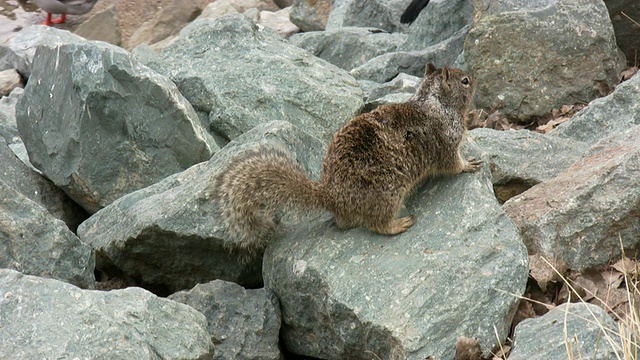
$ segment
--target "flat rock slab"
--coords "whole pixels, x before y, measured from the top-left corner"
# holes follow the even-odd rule
[[[506,336],[517,304],[516,294],[523,293],[528,273],[528,258],[517,229],[500,208],[492,192],[487,169],[477,174],[435,179],[416,191],[416,196],[408,201],[407,210],[417,216],[417,223],[405,233],[391,237],[377,235],[362,229],[340,231],[332,221],[301,226],[294,232],[272,244],[265,254],[263,272],[266,287],[273,290],[280,298],[283,315],[282,337],[287,349],[296,354],[326,359],[371,359],[372,354],[381,359],[424,359],[429,356],[442,359],[453,358],[454,345],[459,336],[473,337],[489,348],[497,342],[493,325],[501,336]]]
[[[247,287],[255,287],[262,285],[261,265],[262,257],[258,256],[245,264],[239,261],[239,254],[231,251],[238,245],[228,235],[219,202],[212,194],[214,190],[210,189],[213,177],[221,171],[241,152],[274,147],[287,150],[317,179],[319,172],[320,164],[324,151],[324,143],[287,123],[280,121],[261,125],[232,142],[214,156],[209,162],[196,165],[183,172],[174,175],[156,184],[123,197],[95,214],[81,225],[78,230],[79,237],[97,251],[98,268],[104,266],[114,266],[127,275],[137,280],[145,287],[164,291],[170,293],[216,279],[232,281]]]
[[[620,257],[622,245],[631,255],[638,246],[640,227],[640,218],[637,211],[640,206],[640,124],[622,133],[610,136],[593,147],[578,161],[555,178],[537,185],[504,203],[504,209],[520,229],[525,243],[531,254],[540,254],[549,259],[563,259],[572,270],[581,271],[593,267],[603,267]]]
[[[106,292],[83,290],[60,281],[24,275],[12,270],[0,270],[0,357],[18,359],[59,359],[63,358],[118,359],[208,359],[213,350],[206,328],[206,317],[189,306],[158,297],[140,288],[131,288]]]
[[[126,51],[106,43],[85,41],[78,43],[60,45],[56,47],[40,46],[34,58],[32,75],[16,108],[18,128],[33,164],[89,212],[93,213],[125,194],[152,184],[172,174],[209,159],[216,148],[213,140],[203,128],[196,113],[170,80],[154,72],[137,61]]]
[[[257,25],[244,16],[239,14],[226,16],[216,20],[202,19],[194,21],[181,32],[181,36],[171,45],[163,50],[158,59],[150,59],[149,66],[171,78],[178,86],[182,94],[189,100],[196,110],[209,114],[210,130],[228,139],[233,139],[259,124],[276,120],[288,121],[316,137],[327,140],[363,107],[362,93],[356,81],[346,71],[328,63],[289,43],[272,30]]]

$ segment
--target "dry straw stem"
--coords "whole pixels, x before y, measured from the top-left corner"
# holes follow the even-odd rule
[[[638,314],[634,307],[635,301],[632,300],[632,292],[629,287],[630,279],[625,271],[625,283],[627,287],[627,294],[629,302],[629,315],[626,320],[611,311],[613,309],[604,309],[614,314],[618,321],[618,331],[607,328],[598,320],[598,318],[588,306],[587,308],[591,315],[592,319],[585,318],[576,314],[573,315],[592,324],[596,324],[600,329],[613,350],[618,360],[639,360],[637,356],[638,349],[638,345],[635,340],[640,328],[640,322],[638,318]],[[565,277],[560,274],[554,266],[546,259],[542,258],[561,278],[569,289],[575,294],[582,303],[587,303]],[[574,359],[572,352],[568,352],[569,359]],[[600,301],[604,304],[607,303],[596,297]],[[635,293],[638,289],[634,286]],[[565,312],[565,321],[567,314]],[[566,312],[569,311],[567,306]]]

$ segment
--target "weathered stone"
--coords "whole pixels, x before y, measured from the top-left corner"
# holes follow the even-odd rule
[[[638,61],[640,54],[640,37],[637,35],[640,30],[640,2],[633,0],[603,0],[608,9],[615,33],[617,44],[624,53],[626,57],[627,61],[630,66],[638,66]]]
[[[50,181],[46,179],[40,174],[33,170],[21,161],[8,146],[4,139],[0,137],[0,180],[4,181],[6,184],[26,197],[42,206],[55,218],[63,221],[71,231],[75,231],[80,223],[86,219],[88,215],[83,209],[69,198],[63,191],[58,188]]]
[[[418,190],[407,205],[408,212],[417,215],[417,223],[405,233],[391,237],[377,235],[363,229],[339,230],[332,221],[298,226],[296,231],[269,245],[264,257],[263,275],[266,287],[273,290],[280,299],[283,319],[281,334],[287,349],[296,354],[326,359],[370,359],[373,353],[379,359],[424,359],[430,356],[441,359],[453,359],[454,344],[459,336],[477,338],[487,351],[498,341],[494,332],[494,324],[501,339],[507,334],[517,303],[517,295],[523,293],[528,274],[528,258],[517,229],[496,203],[487,169],[476,174],[434,179]]]
[[[230,4],[240,13],[246,12],[246,10],[254,8],[261,11],[278,11],[279,7],[271,0],[229,0]]]
[[[393,52],[381,55],[366,62],[360,66],[349,72],[356,78],[370,80],[382,83],[387,82],[394,78],[400,73],[405,73],[416,76],[423,76],[426,63],[431,62],[437,67],[451,66],[463,50],[464,40],[468,31],[467,26],[448,39],[423,50],[406,52],[403,51]]]
[[[332,0],[317,0],[313,1],[305,0],[294,0],[292,6],[290,15],[291,21],[303,31],[305,32],[316,31],[321,31],[325,29],[332,7]]]
[[[621,244],[628,253],[633,253],[639,244],[640,218],[638,211],[640,207],[640,124],[621,134],[612,135],[594,146],[578,161],[565,171],[553,179],[535,186],[504,203],[504,209],[520,229],[525,243],[532,254],[539,254],[551,259],[560,259],[565,261],[571,269],[579,271],[594,267],[603,267],[620,256]]]
[[[178,34],[181,29],[187,24],[192,21],[200,15],[202,10],[196,2],[188,1],[170,1],[151,19],[142,24],[131,36],[127,43],[127,48],[132,49],[144,42],[150,45],[162,40],[170,36]]]
[[[539,183],[550,180],[569,167],[582,156],[588,147],[585,143],[565,139],[561,139],[526,130],[499,131],[491,129],[473,129],[469,134],[488,156],[494,189],[498,200],[502,203],[512,197],[521,193]]]
[[[326,26],[326,30],[342,27],[370,27],[382,29],[392,33],[397,32],[406,32],[407,26],[400,23],[400,18],[402,13],[407,5],[407,1],[391,0],[373,0],[369,1],[353,0],[333,0],[332,6]]]
[[[301,30],[290,21],[290,9],[282,9],[274,12],[266,10],[260,11],[259,15],[259,19],[258,23],[266,27],[276,31],[281,37],[287,38],[294,34],[299,32]]]
[[[204,9],[198,18],[199,19],[208,18],[212,19],[216,19],[230,14],[235,14],[239,13],[229,0],[216,0],[216,1],[209,3]]]
[[[29,274],[58,279],[85,288],[93,288],[95,280],[94,275],[95,260],[91,249],[83,243],[67,228],[63,222],[54,218],[43,208],[12,188],[0,178],[0,245],[0,268],[10,268]]]
[[[207,316],[209,333],[215,346],[215,352],[213,359],[263,360],[280,360],[282,356],[278,347],[281,318],[278,300],[272,292],[264,288],[255,290],[247,290],[236,284],[218,280],[209,283],[196,285],[192,290],[178,292],[168,297],[169,299],[189,305]]]
[[[206,317],[189,306],[158,297],[140,288],[131,288],[106,292],[82,290],[74,286],[53,280],[24,275],[11,270],[0,270],[0,352],[0,357],[20,359],[59,359],[63,358],[120,359],[209,359],[214,350],[206,329]]]
[[[12,49],[7,46],[0,44],[0,71],[12,69],[16,69],[20,73],[27,77],[30,72],[29,67],[25,60],[17,55]]]
[[[79,237],[97,251],[98,260],[114,266],[127,275],[140,281],[145,287],[166,289],[170,292],[190,288],[197,284],[217,279],[232,281],[247,287],[255,287],[261,284],[261,255],[247,263],[239,263],[238,254],[229,252],[236,245],[226,232],[226,225],[220,214],[219,199],[213,198],[210,180],[241,152],[252,149],[276,147],[287,149],[317,179],[324,150],[323,143],[285,122],[272,122],[257,127],[232,142],[219,152],[207,163],[201,163],[149,187],[125,196],[92,216],[77,229]]]
[[[524,121],[549,114],[552,109],[579,102],[587,102],[601,95],[601,89],[610,87],[618,82],[618,74],[626,64],[616,45],[613,28],[606,8],[602,0],[587,0],[578,2],[571,0],[546,0],[524,3],[518,0],[491,1],[487,0],[472,0],[476,19],[465,45],[465,55],[469,68],[478,83],[474,100],[477,107],[487,109],[505,109],[504,113],[515,120]]]
[[[12,51],[18,56],[23,59],[26,65],[25,69],[19,71],[25,78],[29,78],[31,74],[31,67],[36,50],[39,45],[44,45],[52,47],[57,45],[82,42],[87,40],[66,30],[61,30],[48,26],[31,26],[22,30],[8,40],[7,44]]]
[[[370,111],[381,105],[406,102],[414,95],[421,81],[421,78],[401,73],[389,82],[382,84],[366,80],[361,80],[358,82],[367,95],[365,97],[365,105],[363,112]]]
[[[572,358],[567,352],[567,347],[571,348],[572,354],[579,354],[582,359],[607,360],[616,358],[616,351],[607,339],[613,339],[614,343],[620,345],[619,331],[618,326],[608,314],[601,308],[595,305],[583,303],[569,303],[561,305],[539,318],[526,319],[518,325],[515,330],[513,348],[508,360],[564,360]]]
[[[0,98],[0,137],[3,137],[7,143],[21,142],[17,127],[15,115],[15,110],[17,101],[22,95],[24,90],[21,88],[16,88],[7,96]]]
[[[92,213],[125,194],[152,184],[171,174],[181,171],[196,163],[207,160],[216,147],[212,139],[201,126],[194,110],[180,94],[172,82],[137,62],[128,52],[109,44],[98,42],[84,42],[53,47],[40,46],[34,61],[32,76],[25,89],[24,96],[18,101],[16,114],[18,126],[32,163],[75,201]]]
[[[184,96],[189,100],[196,110],[208,113],[214,132],[231,139],[235,138],[258,124],[274,120],[285,120],[303,128],[312,135],[326,140],[357,112],[362,106],[362,94],[355,80],[346,72],[289,43],[271,30],[260,27],[241,15],[230,15],[216,20],[200,19],[183,29],[181,37],[159,55],[162,59],[148,63],[151,67],[173,79]]]
[[[18,87],[22,87],[22,79],[20,75],[17,70],[13,69],[8,70],[0,71],[0,98],[9,95],[14,89]]]
[[[548,135],[552,136],[556,136],[563,139],[570,139],[585,142],[592,145],[602,139],[615,133],[624,131],[636,125],[640,125],[640,78],[637,74],[629,80],[617,86],[613,93],[603,98],[597,99],[593,101],[586,107],[575,115],[568,121],[558,126],[559,127]]]
[[[112,4],[104,10],[97,13],[81,23],[74,33],[86,39],[104,41],[117,46],[121,45],[122,41],[122,37],[117,10],[115,4]]]
[[[423,9],[417,19],[410,25],[406,41],[398,47],[398,51],[405,51],[422,50],[446,40],[453,36],[462,29],[472,24],[473,16],[473,8],[468,0],[431,0],[426,8]]]
[[[294,35],[289,39],[291,43],[302,48],[323,59],[339,67],[348,71],[362,64],[371,59],[383,54],[395,51],[399,44],[406,39],[406,34],[392,34],[372,28],[366,28],[346,27],[323,31],[307,32]]]

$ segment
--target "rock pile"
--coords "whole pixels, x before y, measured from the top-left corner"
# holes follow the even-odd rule
[[[640,247],[640,185],[640,76],[618,85],[618,73],[625,65],[624,55],[633,42],[617,39],[604,1],[547,0],[522,6],[516,1],[433,0],[410,26],[398,22],[407,0],[295,2],[283,11],[272,1],[217,0],[206,7],[163,8],[123,48],[40,25],[26,28],[0,47],[0,70],[14,71],[25,83],[0,100],[0,315],[0,357],[95,357],[199,359],[280,359],[290,354],[323,359],[454,359],[457,338],[476,338],[486,356],[508,337],[527,286],[530,256],[550,258],[575,271],[600,271],[620,257],[621,245],[628,255]],[[582,111],[547,135],[527,131],[471,130],[463,151],[468,157],[482,158],[487,166],[475,174],[428,179],[407,202],[405,211],[416,214],[418,221],[408,232],[390,238],[361,229],[339,230],[327,214],[284,214],[275,238],[261,255],[249,262],[239,261],[220,215],[222,210],[209,185],[242,152],[270,147],[289,152],[313,178],[318,178],[326,142],[337,129],[361,111],[411,97],[428,60],[439,66],[466,67],[478,80],[476,106],[489,110],[498,107],[518,122],[543,116],[564,103],[591,102]],[[547,343],[545,358],[563,358],[564,325],[582,345],[614,325],[608,313],[589,304],[580,304],[555,309],[541,318],[522,321],[515,329],[512,358],[527,359],[536,351],[526,345]],[[267,19],[287,15],[305,33],[292,35],[291,25],[266,27]],[[584,325],[593,315],[604,327]],[[616,89],[594,101],[604,86]],[[604,346],[597,350],[611,355],[617,350]],[[595,351],[584,345],[582,355]]]

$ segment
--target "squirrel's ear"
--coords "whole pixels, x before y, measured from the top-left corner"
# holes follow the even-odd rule
[[[449,69],[445,67],[443,68],[442,69],[442,77],[445,82],[449,80],[450,75],[449,73]]]
[[[426,64],[425,69],[425,76],[431,75],[433,73],[437,70],[435,66],[430,62]]]

